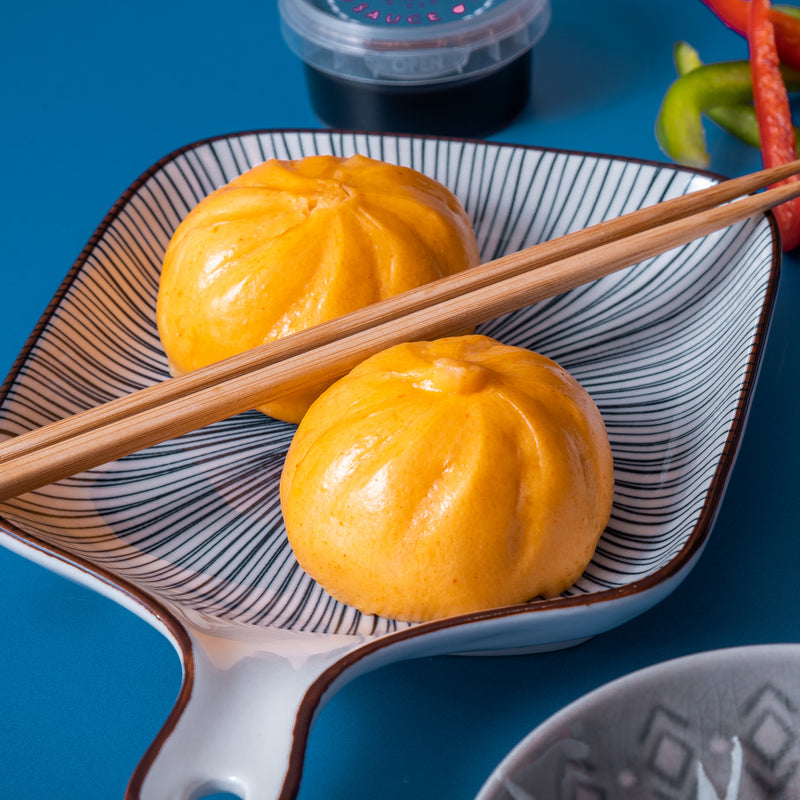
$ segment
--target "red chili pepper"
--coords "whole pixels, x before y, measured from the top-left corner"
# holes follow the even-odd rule
[[[792,67],[800,69],[800,19],[774,8],[770,8],[768,14],[773,27],[779,57],[782,62]],[[729,27],[738,33],[746,36],[748,29],[748,19],[749,9],[752,3],[747,0],[702,0],[706,5]]]
[[[753,79],[753,96],[761,142],[762,158],[765,168],[787,163],[798,158],[788,96],[780,71],[774,28],[770,18],[770,0],[749,0],[748,34],[751,70]],[[776,207],[774,213],[780,229],[783,249],[789,251],[800,245],[800,200],[793,200]]]

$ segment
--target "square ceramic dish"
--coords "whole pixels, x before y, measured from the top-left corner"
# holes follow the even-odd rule
[[[779,251],[771,218],[762,215],[565,294],[482,325],[481,333],[540,352],[567,367],[592,394],[606,421],[615,461],[616,492],[613,513],[590,567],[562,597],[417,625],[368,616],[335,601],[300,570],[285,539],[276,487],[293,428],[252,411],[14,499],[0,506],[2,544],[108,594],[158,626],[179,648],[185,667],[184,687],[175,709],[132,779],[128,797],[161,798],[191,787],[291,798],[299,785],[305,741],[313,717],[323,700],[351,677],[392,660],[442,653],[527,651],[565,646],[608,630],[651,607],[677,587],[699,557],[721,500],[745,421],[777,286]],[[187,146],[153,165],[115,204],[69,274],[12,370],[0,393],[0,433],[14,435],[169,377],[153,319],[161,259],[172,233],[185,214],[210,191],[266,158],[293,159],[316,153],[363,154],[417,168],[452,188],[468,211],[485,260],[711,184],[714,177],[658,163],[473,141],[331,132],[267,131],[228,136]],[[266,725],[275,744],[268,759],[254,747]],[[212,712],[214,696],[222,690],[242,699]],[[195,749],[190,733],[208,727],[207,750]]]

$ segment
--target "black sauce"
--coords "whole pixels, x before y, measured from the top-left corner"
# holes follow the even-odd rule
[[[312,107],[321,121],[330,127],[389,132],[465,137],[480,137],[488,135],[506,126],[516,118],[528,102],[532,77],[532,58],[530,50],[511,62],[486,76],[446,84],[442,87],[421,87],[374,85],[338,78],[306,65],[305,70]]]

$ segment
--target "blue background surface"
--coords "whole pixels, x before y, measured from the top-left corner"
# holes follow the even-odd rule
[[[322,710],[310,739],[300,800],[472,798],[499,760],[532,728],[570,701],[615,677],[674,656],[730,645],[798,640],[800,541],[795,505],[800,441],[795,405],[798,394],[800,258],[785,258],[773,327],[740,456],[713,535],[697,567],[675,593],[647,614],[574,649],[549,654],[487,658],[444,657],[399,663],[359,678],[339,692]],[[0,372],[5,374],[68,269],[112,204],[139,174],[171,150],[205,137],[250,129],[319,127],[307,100],[301,65],[281,40],[273,1],[142,0],[134,4],[40,2],[5,4],[0,23],[0,142],[2,146]],[[123,796],[129,776],[171,709],[180,685],[180,663],[170,643],[140,619],[98,595],[0,548],[0,798],[107,800]],[[652,132],[660,99],[674,76],[672,45],[681,37],[696,45],[705,61],[745,57],[747,47],[696,0],[554,0],[553,23],[535,52],[534,94],[523,116],[494,140],[663,160]],[[759,154],[709,127],[712,170],[732,176],[759,168]]]

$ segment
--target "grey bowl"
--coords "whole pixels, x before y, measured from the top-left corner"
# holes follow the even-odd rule
[[[800,791],[800,644],[750,646],[713,651],[668,661],[611,682],[567,706],[524,738],[496,768],[475,800],[726,800],[797,799]]]

